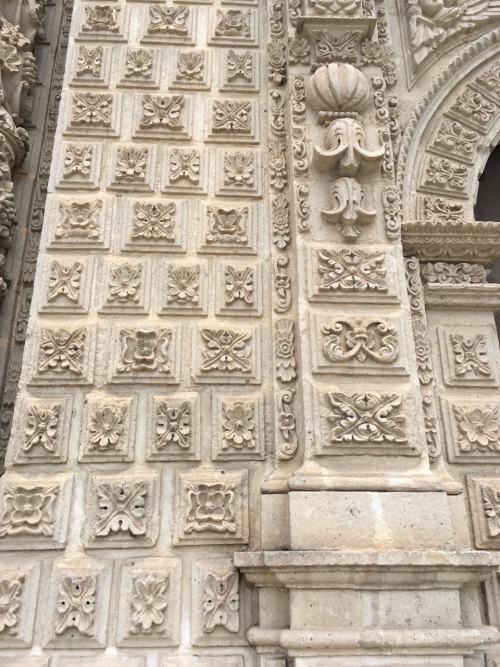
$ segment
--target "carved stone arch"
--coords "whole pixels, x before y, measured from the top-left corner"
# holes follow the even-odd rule
[[[403,221],[408,222],[420,221],[424,224],[463,221],[471,223],[474,219],[473,209],[477,193],[479,175],[483,169],[490,152],[500,140],[500,59],[498,55],[499,30],[495,30],[472,44],[453,60],[440,76],[435,79],[411,116],[402,138],[397,170],[397,180],[402,199]]]

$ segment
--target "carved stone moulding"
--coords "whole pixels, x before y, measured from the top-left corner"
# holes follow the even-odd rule
[[[411,655],[411,665],[428,664],[428,654],[446,652],[448,656],[440,656],[439,664],[450,664],[453,655],[460,656],[483,643],[488,644],[498,640],[498,630],[490,626],[463,628],[458,594],[464,587],[478,584],[491,576],[500,560],[496,555],[440,550],[406,551],[403,558],[398,552],[382,551],[375,553],[342,550],[336,551],[286,551],[236,552],[233,560],[247,580],[262,589],[286,588],[291,590],[290,603],[291,625],[287,629],[252,627],[247,635],[250,644],[265,650],[284,651],[304,667],[315,665],[373,665],[373,655],[366,662],[359,656],[360,646],[368,646],[384,656],[382,664],[399,665],[387,657],[389,646],[391,655]],[[408,594],[421,600],[435,621],[431,627],[417,620],[411,629],[402,628],[395,616],[392,626],[358,629],[332,628],[335,620],[328,622],[323,618],[325,607],[319,604],[322,613],[314,613],[315,600],[345,600],[346,609],[363,608],[376,590],[384,597],[402,601]],[[299,608],[306,602],[299,591],[306,587],[309,610],[306,628]],[[447,605],[446,626],[436,615],[436,600]],[[342,662],[318,657],[322,653],[337,655],[342,652]],[[357,654],[355,663],[350,660],[353,654]],[[442,589],[448,589],[444,599]]]
[[[305,16],[298,19],[298,36],[307,39],[313,50],[313,56],[311,60],[313,70],[322,65],[335,62],[345,62],[356,63],[360,58],[362,41],[372,36],[376,23],[376,19],[368,17],[362,18],[334,18],[325,16],[319,17],[309,17]]]
[[[450,221],[419,221],[402,223],[402,241],[405,255],[414,255],[420,260],[453,262],[474,261],[489,266],[500,256],[500,222],[467,222],[461,219]]]
[[[439,285],[431,284],[424,287],[425,304],[427,308],[447,308],[473,310],[483,310],[491,312],[500,310],[500,286],[495,284],[470,285],[466,284],[458,285]]]

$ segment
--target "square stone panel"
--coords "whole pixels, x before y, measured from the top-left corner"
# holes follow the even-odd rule
[[[56,476],[39,478],[33,477],[22,477],[14,473],[8,472],[0,480],[0,551],[55,549],[63,549],[66,543],[73,482],[73,475],[63,474]]]
[[[261,316],[263,308],[262,283],[263,266],[261,262],[235,260],[218,260],[217,268],[216,314],[222,316]]]
[[[265,417],[263,396],[246,393],[239,395],[233,393],[233,395],[217,394],[213,396],[213,416],[212,457],[214,461],[249,460],[260,460],[265,458]]]
[[[205,49],[186,49],[171,51],[169,53],[169,87],[172,89],[187,90],[209,90],[212,82],[212,59],[213,53]]]
[[[120,93],[112,93],[100,90],[96,92],[85,90],[76,92],[62,92],[61,109],[67,109],[64,134],[70,136],[101,137],[120,137],[122,97]]]
[[[258,92],[259,88],[260,70],[260,54],[250,49],[230,49],[226,50],[220,50],[220,59],[219,63],[220,79],[220,90],[223,92]]]
[[[84,197],[59,197],[48,195],[46,205],[45,220],[50,221],[49,229],[50,239],[47,244],[49,248],[63,249],[81,255],[82,250],[108,249],[110,241],[111,223],[114,219],[113,210],[113,202],[111,198],[96,197],[90,193]]]
[[[492,477],[477,475],[467,475],[467,485],[475,544],[476,548],[493,550],[500,549],[500,477]]]
[[[308,246],[307,251],[307,275],[308,297],[310,302],[361,303],[400,303],[399,285],[404,283],[404,277],[392,250],[386,246],[379,248],[374,247],[366,248],[350,248],[323,244],[317,247]]]
[[[437,326],[439,345],[439,359],[443,374],[444,382],[447,386],[484,387],[498,387],[498,366],[496,357],[498,349],[498,342],[493,328],[489,326],[459,326],[455,325],[451,327]]]
[[[7,452],[7,464],[56,463],[62,463],[66,461],[68,448],[73,398],[72,394],[39,396],[26,396],[19,399],[13,426],[13,434]]]
[[[196,316],[207,315],[208,306],[209,286],[209,270],[207,261],[199,262],[194,260],[176,261],[167,261],[163,260],[160,266],[158,282],[158,309],[160,315],[192,315]]]
[[[498,401],[484,400],[479,401],[463,400],[453,400],[441,398],[441,412],[443,419],[443,427],[449,460],[453,463],[476,463],[493,464],[500,461],[500,419],[499,414],[500,406]]]
[[[149,396],[147,447],[147,460],[158,461],[200,460],[200,415],[199,394],[166,394]]]
[[[192,642],[194,646],[226,646],[246,644],[245,635],[250,623],[249,591],[246,587],[243,579],[233,565],[230,558],[220,558],[195,561],[192,570],[192,601],[191,605],[192,629]]]
[[[199,229],[199,241],[198,252],[209,254],[221,254],[233,256],[237,254],[255,255],[257,251],[257,244],[258,228],[261,217],[261,211],[259,205],[239,201],[227,201],[204,204],[199,207],[197,214],[197,225]]]
[[[94,329],[79,326],[70,328],[71,323],[68,322],[68,327],[40,326],[37,335],[32,344],[31,356],[33,369],[30,384],[54,386],[61,385],[87,385],[92,383],[94,372],[95,344],[96,333]]]
[[[106,640],[112,572],[112,564],[108,561],[99,561],[80,557],[74,559],[60,560],[54,563],[51,574],[49,591],[46,603],[44,638],[43,645],[49,648],[100,648],[106,646]]]
[[[147,252],[167,254],[172,253],[185,253],[186,245],[186,234],[191,232],[189,207],[186,200],[170,199],[162,198],[154,199],[125,199],[119,206],[119,214],[126,223],[122,227],[122,247],[124,251],[139,253],[143,251]]]
[[[140,16],[136,15],[135,19],[138,25],[146,26],[143,35],[141,39],[141,43],[171,44],[194,45],[196,37],[196,31],[197,17],[196,8],[182,5],[172,7],[152,5],[143,9]]]
[[[181,559],[167,558],[153,558],[127,563],[122,566],[120,588],[120,602],[118,614],[117,637],[118,646],[142,647],[175,646],[179,644],[179,632],[181,597],[181,573],[182,563]]]
[[[153,546],[157,541],[159,529],[159,493],[160,475],[148,470],[108,475],[90,474],[87,479],[85,517],[86,521],[83,531],[83,538],[86,548],[108,548],[120,547],[124,548]]]
[[[261,332],[259,327],[250,328],[231,325],[231,328],[223,329],[219,326],[207,324],[205,328],[193,329],[193,378],[196,383],[247,384],[261,384]]]
[[[60,161],[51,165],[51,168],[55,170],[55,179],[57,189],[67,189],[98,190],[100,183],[102,148],[102,143],[81,141],[69,141],[63,143],[63,159]]]
[[[95,261],[93,257],[84,258],[80,256],[56,255],[52,254],[45,257],[45,261],[42,282],[43,297],[39,310],[41,312],[65,315],[70,314],[82,314],[88,312],[91,295],[92,281],[94,273]]]
[[[113,384],[179,384],[182,331],[182,326],[159,326],[139,328],[135,326],[120,325],[116,324],[112,329],[113,350],[112,361],[109,371],[109,382]]]
[[[40,564],[21,561],[12,562],[12,559],[0,559],[0,586],[2,593],[2,613],[0,617],[0,648],[15,648],[32,646],[32,639],[40,573]],[[4,662],[5,658],[0,658],[0,662]]]
[[[79,30],[76,36],[76,40],[112,42],[120,42],[127,41],[129,17],[129,8],[122,5],[110,4],[104,5],[86,3],[77,8],[77,15],[74,19],[78,20]]]
[[[198,147],[186,146],[172,146],[164,149],[161,183],[161,191],[167,194],[206,194],[208,190],[208,182],[211,171],[211,162],[209,152]]]
[[[125,258],[119,261],[101,258],[99,273],[99,282],[100,312],[111,314],[127,314],[132,313],[143,314],[148,313],[151,289],[151,263],[147,260],[141,261]]]
[[[120,58],[120,76],[117,86],[127,88],[159,88],[162,74],[162,55],[159,49],[147,48],[149,47],[135,48],[125,47],[114,50],[113,55],[116,63],[116,58]]]
[[[405,322],[402,317],[387,316],[383,313],[360,317],[353,312],[343,311],[330,317],[317,313],[310,313],[311,343],[313,362],[313,372],[354,376],[367,376],[408,375],[408,355],[407,344],[412,338],[411,332],[407,332]]]
[[[248,515],[248,471],[219,471],[208,469],[199,469],[188,473],[178,473],[176,480],[176,499],[174,544],[192,544],[196,545],[211,544],[228,544],[247,543],[249,538]]]
[[[135,439],[137,412],[137,398],[128,396],[90,395],[86,396],[83,413],[82,426],[80,437],[79,461],[96,463],[118,461],[132,461],[134,457]]]
[[[345,391],[339,386],[333,385],[326,392],[311,388],[305,407],[306,412],[310,409],[314,415],[316,427],[315,449],[318,456],[358,456],[362,455],[383,456],[421,456],[421,446],[417,435],[409,420],[409,416],[417,412],[416,398],[412,393],[389,389],[374,391]]]
[[[83,45],[78,45],[71,56],[70,67],[69,71],[72,72],[71,85],[76,87],[109,88],[110,84],[110,71],[112,55],[110,49],[100,44],[87,44]]]
[[[68,656],[60,656],[58,662],[57,667],[146,667],[146,657],[109,656],[102,657],[96,656],[88,657]]]

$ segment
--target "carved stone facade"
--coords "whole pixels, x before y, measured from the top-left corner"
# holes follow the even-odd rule
[[[473,220],[478,179],[500,134],[500,5],[497,0],[431,3],[423,0],[129,0],[6,0],[0,7],[0,453],[9,439],[0,486],[0,664],[9,667],[488,667],[500,663],[500,352],[493,314],[500,309],[500,287],[487,278],[500,255],[500,222]]]

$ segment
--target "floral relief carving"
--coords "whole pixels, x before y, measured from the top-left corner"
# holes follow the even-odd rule
[[[79,46],[78,55],[76,66],[76,75],[79,77],[90,75],[95,78],[99,77],[101,73],[103,54],[103,49],[100,45],[93,48],[86,46]]]
[[[170,374],[171,370],[169,355],[169,347],[172,335],[171,329],[162,329],[157,330],[149,329],[127,330],[120,330],[120,360],[117,366],[118,373],[132,373],[155,372]]]
[[[485,283],[488,272],[482,264],[457,263],[455,264],[443,262],[438,262],[434,263],[429,263],[422,266],[421,271],[422,278],[425,283],[433,283],[449,285],[458,284],[481,284]]]
[[[458,377],[475,377],[484,376],[488,377],[492,375],[492,369],[488,358],[485,335],[481,334],[469,337],[459,334],[451,334],[450,337],[454,359],[455,372]]]
[[[217,133],[240,134],[249,134],[252,128],[251,123],[252,105],[250,101],[242,100],[214,100],[212,103],[212,132]]]
[[[288,272],[287,268],[289,264],[289,258],[285,256],[279,256],[276,260],[275,272],[274,276],[275,280],[275,287],[277,298],[274,305],[274,311],[278,313],[285,313],[290,309],[292,300],[291,283],[291,278]]]
[[[392,324],[378,320],[367,323],[360,320],[338,320],[322,327],[321,331],[324,336],[323,347],[323,353],[330,362],[343,362],[354,360],[364,362],[368,359],[382,364],[390,364],[399,357],[399,347],[397,341],[396,329]]]
[[[272,207],[271,214],[273,234],[273,241],[280,250],[286,248],[290,241],[289,203],[288,199],[284,194],[280,193],[275,196],[271,199],[271,205]]]
[[[489,70],[480,75],[477,81],[485,88],[496,96],[500,98],[500,64],[497,60]]]
[[[125,432],[125,419],[127,411],[127,406],[123,404],[109,404],[105,405],[97,405],[92,408],[90,415],[88,445],[90,450],[96,450],[100,451],[121,449]]]
[[[352,16],[357,14],[361,7],[361,0],[309,0],[317,13],[323,15],[330,14],[334,14],[337,16]]]
[[[217,12],[215,34],[218,37],[242,37],[247,38],[251,36],[250,21],[251,14],[249,10],[244,11],[240,10],[230,9],[225,11],[218,9]]]
[[[78,302],[80,289],[80,282],[82,266],[81,262],[75,262],[71,264],[64,264],[57,261],[53,260],[50,265],[49,284],[47,298],[49,302],[54,300],[59,296],[64,296],[74,302]]]
[[[243,153],[243,152],[230,153],[226,152],[224,155],[224,184],[228,185],[232,185],[240,188],[253,186],[254,182],[254,154],[250,152]]]
[[[203,629],[205,633],[212,633],[219,626],[224,628],[230,632],[235,633],[239,631],[239,579],[238,572],[234,571],[221,576],[214,573],[207,573],[204,578],[203,615]]]
[[[284,319],[278,319],[275,324],[275,343],[276,365],[276,374],[278,379],[283,382],[289,382],[297,378],[296,367],[294,337],[294,325],[290,320]]]
[[[310,56],[311,48],[306,38],[293,38],[289,37],[289,59],[291,64],[299,64],[310,65]]]
[[[75,144],[67,144],[64,160],[63,171],[65,179],[75,175],[78,175],[82,177],[87,177],[90,175],[93,152],[93,146]]]
[[[227,532],[235,534],[236,528],[235,503],[235,481],[216,483],[201,483],[185,481],[185,490],[187,497],[187,511],[185,524],[183,529],[186,534],[210,531],[221,533]]]
[[[168,288],[167,299],[168,303],[197,306],[199,303],[200,279],[200,265],[191,265],[187,266],[183,265],[177,266],[170,264],[168,268]]]
[[[500,492],[488,485],[480,485],[484,511],[484,515],[486,520],[487,530],[489,537],[497,537],[500,533]]]
[[[148,94],[142,97],[143,115],[140,124],[140,129],[163,128],[172,131],[182,131],[184,126],[179,119],[185,103],[185,98],[181,95],[174,95],[170,97],[164,96],[156,96]]]
[[[185,51],[179,53],[177,61],[176,80],[178,81],[199,82],[203,80],[204,58],[204,51]]]
[[[189,16],[189,8],[185,6],[168,7],[157,5],[151,5],[149,9],[150,13],[150,23],[148,27],[148,34],[158,34],[172,35],[186,37],[188,34],[187,20]]]
[[[460,452],[500,452],[500,429],[498,411],[498,406],[486,408],[478,407],[469,408],[459,405],[453,405],[453,412],[457,427],[459,436],[458,441]]]
[[[0,635],[6,630],[11,634],[17,634],[17,626],[19,619],[17,612],[21,605],[21,598],[24,581],[24,576],[5,577],[0,578]]]
[[[126,303],[131,302],[136,303],[139,299],[139,293],[141,282],[141,278],[142,268],[140,264],[134,265],[126,263],[110,269],[108,300],[110,302]]]
[[[249,51],[238,52],[230,48],[227,53],[227,78],[230,83],[241,79],[244,81],[251,82],[253,78],[253,64],[254,60],[253,53]]]
[[[185,450],[189,449],[192,445],[192,426],[191,421],[192,417],[190,404],[186,401],[177,406],[175,406],[166,401],[161,401],[157,404],[156,411],[156,449],[161,450],[173,445]]]
[[[269,91],[270,107],[271,116],[270,121],[270,129],[273,134],[278,137],[285,137],[285,101],[286,99],[284,94],[274,89]],[[298,128],[294,128],[296,131]]]
[[[434,141],[434,145],[448,152],[464,158],[473,158],[479,139],[479,135],[475,132],[465,129],[461,123],[444,118]]]
[[[160,629],[160,627],[164,622],[168,604],[169,576],[160,577],[152,574],[145,574],[133,577],[132,592],[130,600],[131,612],[131,621],[130,632],[136,634],[150,634]]]
[[[287,74],[286,45],[282,42],[276,39],[272,39],[268,44],[268,79],[278,85],[282,85],[286,82]]]
[[[53,330],[47,329],[41,329],[37,370],[40,375],[47,372],[64,373],[68,372],[74,375],[78,376],[82,375],[84,350],[86,335],[84,328],[75,330],[57,329]]]
[[[56,238],[80,238],[97,239],[100,234],[100,229],[98,216],[102,209],[102,200],[94,200],[91,202],[76,202],[66,203],[62,202],[58,205],[61,216],[60,221],[55,231]]]
[[[254,403],[249,402],[236,401],[230,404],[225,402],[222,403],[222,426],[223,432],[222,449],[225,450],[233,448],[237,450],[250,449],[254,449],[256,445],[254,432],[255,426],[254,415],[255,417],[255,408]]]
[[[298,446],[298,442],[296,428],[296,420],[293,411],[293,401],[295,393],[295,389],[288,389],[278,393],[276,397],[276,404],[278,427],[282,440],[277,447],[276,452],[277,458],[283,460],[290,460],[295,456]]]
[[[403,444],[407,442],[407,438],[405,430],[406,419],[401,413],[401,396],[394,394],[378,394],[358,392],[348,395],[342,392],[327,393],[330,409],[327,419],[332,425],[330,433],[330,442],[334,444],[357,443],[388,443]]]
[[[89,636],[94,634],[95,602],[97,583],[96,575],[77,576],[70,574],[63,574],[60,581],[57,602],[57,609],[55,623],[55,635],[62,635],[67,629],[76,628],[82,635]]]
[[[146,517],[146,500],[148,493],[148,487],[145,481],[113,483],[101,483],[97,485],[98,506],[94,532],[95,537],[104,537],[112,533],[130,533],[133,537],[146,535],[147,524]]]
[[[220,244],[243,245],[248,242],[247,228],[248,208],[244,207],[237,209],[226,209],[209,206],[207,211],[209,222],[209,231],[206,236],[206,244]]]
[[[19,535],[44,536],[53,536],[55,527],[55,505],[59,490],[59,485],[46,486],[38,485],[25,486],[19,485],[15,486],[5,485],[3,500],[3,514],[0,520],[0,537]]]
[[[434,377],[431,359],[431,349],[429,341],[429,335],[425,321],[419,317],[412,317],[412,328],[416,355],[419,380],[422,385],[428,385],[433,381]]]
[[[447,159],[443,159],[431,157],[425,175],[424,185],[431,185],[440,188],[460,192],[464,191],[466,186],[468,174],[468,167],[462,164],[455,163]]]
[[[273,188],[278,191],[282,191],[287,186],[287,167],[286,144],[278,139],[275,139],[270,141],[268,145],[269,151],[269,171],[270,183]]]
[[[225,301],[226,305],[230,305],[238,301],[243,301],[246,305],[251,306],[254,304],[254,269],[251,267],[246,267],[243,269],[236,269],[230,265],[226,265],[224,277],[225,279]]]
[[[32,403],[27,410],[26,423],[24,434],[23,452],[29,452],[34,448],[41,446],[46,452],[54,452],[56,447],[58,436],[58,430],[60,426],[61,406],[58,404],[53,405],[49,408],[43,408]]]
[[[435,198],[425,197],[423,201],[424,205],[424,216],[425,220],[434,223],[440,223],[457,222],[463,219],[464,215],[464,205],[450,202],[441,197]]]
[[[318,287],[320,292],[388,292],[388,287],[386,280],[385,253],[378,251],[371,251],[344,249],[330,251],[326,249],[322,249],[317,252],[318,264],[318,271],[320,278]]]
[[[161,240],[169,242],[175,242],[175,235],[173,231],[175,224],[175,220],[176,206],[174,202],[159,203],[148,203],[134,202],[134,211],[135,215],[133,221],[132,239]]]
[[[82,92],[73,94],[72,124],[76,126],[82,126],[101,127],[106,128],[111,126],[111,118],[113,98],[111,94],[105,93]]]
[[[125,77],[140,77],[147,79],[151,78],[153,66],[153,54],[152,50],[143,48],[135,49],[128,48],[126,52],[125,61]]]
[[[466,118],[471,119],[484,126],[489,122],[492,115],[496,113],[497,107],[493,102],[486,100],[482,94],[468,86],[466,86],[463,92],[457,98],[454,104],[451,106],[450,111],[458,113]]]
[[[117,152],[117,158],[115,170],[115,178],[119,181],[144,181],[146,176],[146,166],[148,155],[148,148],[120,147]]]
[[[216,371],[233,371],[250,372],[252,368],[251,357],[251,348],[249,343],[251,336],[250,332],[235,331],[224,329],[220,330],[204,329],[201,332],[205,347],[202,351],[202,356],[201,371],[205,372]]]
[[[99,31],[114,33],[119,31],[119,27],[116,20],[121,9],[119,6],[103,5],[93,6],[85,5],[86,20],[81,29],[88,32]]]
[[[197,149],[189,150],[178,148],[173,148],[170,154],[169,176],[170,182],[174,183],[180,180],[186,180],[196,185],[200,180],[200,153]]]

